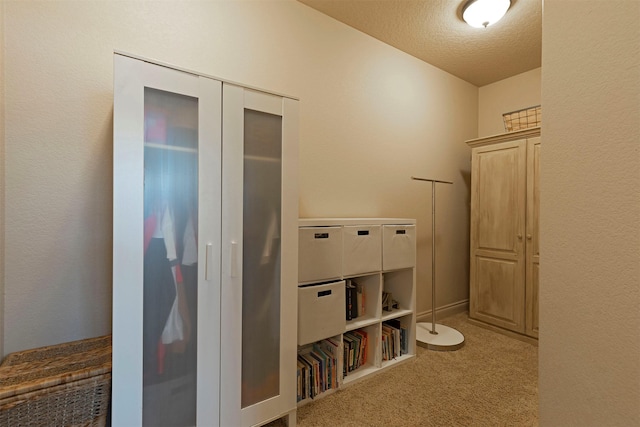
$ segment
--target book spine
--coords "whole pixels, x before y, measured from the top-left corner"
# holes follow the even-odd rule
[[[346,286],[345,298],[346,300],[346,320],[349,321],[353,319],[352,313],[353,305],[351,289],[351,281],[347,279]]]
[[[352,319],[354,319],[358,317],[358,313],[357,292],[357,287],[352,284],[351,289],[350,287],[351,299],[351,315]]]

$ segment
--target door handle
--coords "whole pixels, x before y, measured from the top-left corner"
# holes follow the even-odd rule
[[[207,242],[205,252],[205,280],[210,280],[209,276],[210,260],[211,256],[212,244]]]
[[[230,277],[237,277],[238,273],[238,263],[237,248],[238,246],[236,241],[231,241],[230,244],[230,258],[231,256],[230,263]]]

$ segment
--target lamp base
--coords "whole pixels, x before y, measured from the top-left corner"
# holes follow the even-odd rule
[[[416,323],[416,337],[417,345],[435,351],[454,351],[464,347],[464,336],[458,331],[445,325],[435,324],[435,334],[432,333],[432,323]]]

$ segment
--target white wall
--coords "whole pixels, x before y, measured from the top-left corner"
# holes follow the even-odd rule
[[[300,149],[300,216],[376,216],[417,218],[419,227],[418,312],[430,309],[430,189],[409,179],[411,174],[456,181],[453,187],[439,192],[438,306],[468,299],[468,212],[469,150],[463,141],[477,136],[477,88],[291,0],[271,1],[153,2],[6,1],[5,6],[5,89],[6,129],[5,306],[5,352],[109,333],[111,308],[112,110],[112,50],[116,49],[301,98]]]
[[[4,104],[4,60],[5,54],[0,55],[0,266],[3,266],[0,270],[0,357],[4,354],[3,350],[4,344],[4,329],[5,325],[3,313],[4,313],[4,283],[5,279],[4,256],[4,225],[5,211],[4,207],[5,193],[5,147]],[[4,46],[4,3],[0,1],[0,46]]]
[[[640,426],[640,55],[640,3],[634,0],[608,2],[597,0],[581,1],[545,0],[543,21],[542,102],[544,115],[542,123],[543,151],[541,162],[541,255],[540,301],[539,386],[540,426]]]
[[[483,137],[498,134],[505,132],[503,114],[541,104],[541,67],[479,88],[479,105],[478,136]]]

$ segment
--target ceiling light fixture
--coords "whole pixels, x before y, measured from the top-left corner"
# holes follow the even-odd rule
[[[485,28],[499,21],[505,14],[510,7],[511,1],[509,0],[469,0],[465,5],[462,12],[463,19],[471,26],[477,28]]]

